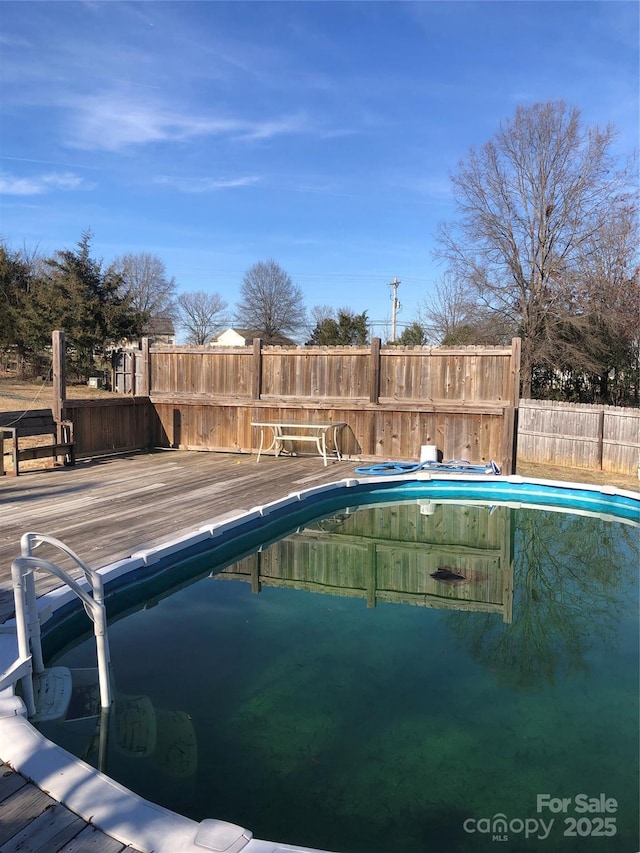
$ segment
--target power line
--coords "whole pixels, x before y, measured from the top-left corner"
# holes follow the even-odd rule
[[[308,272],[292,271],[287,273],[294,279],[299,278],[321,280],[338,279],[342,281],[370,281],[380,277],[380,273],[355,273],[325,272]],[[195,267],[188,269],[171,270],[172,276],[189,275],[194,275],[234,277],[242,278],[246,272],[246,268],[242,271],[234,270],[225,270],[206,267]],[[430,285],[434,279],[415,276],[409,276],[401,281],[407,283],[421,285]]]

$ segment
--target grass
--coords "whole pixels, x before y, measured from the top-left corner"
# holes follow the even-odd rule
[[[640,491],[640,479],[636,476],[610,473],[596,470],[565,467],[538,463],[522,462],[517,464],[517,473],[526,477],[602,485],[609,485],[632,491]]]
[[[517,464],[517,473],[529,477],[565,481],[590,483],[598,485],[610,485],[629,490],[640,491],[640,482],[636,476],[610,473],[595,470],[574,468],[537,463],[523,462]],[[19,381],[11,377],[0,377],[0,412],[29,410],[43,408],[51,408],[53,401],[52,386],[51,382],[41,381]],[[83,385],[69,385],[67,389],[68,399],[92,399],[112,396],[112,392]],[[42,460],[24,465],[38,467],[42,465]]]

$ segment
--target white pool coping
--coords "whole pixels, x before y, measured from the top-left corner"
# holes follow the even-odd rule
[[[330,851],[256,839],[248,829],[214,818],[199,823],[146,800],[44,737],[26,718],[26,708],[11,685],[0,692],[0,758],[56,800],[121,843],[135,847],[146,853],[200,853],[204,850],[227,853],[330,853]],[[324,492],[328,496],[361,484],[373,485],[383,483],[438,480],[524,484],[594,493],[594,503],[598,494],[609,496],[619,495],[640,502],[640,493],[604,486],[526,478],[518,475],[504,476],[423,472],[373,477],[354,477],[292,493],[281,499],[245,512],[223,516],[158,546],[134,552],[130,557],[110,564],[98,570],[104,581],[112,581],[141,567],[152,565],[193,545],[222,536],[250,520],[265,517]],[[0,626],[0,678],[17,661],[17,639],[14,631],[15,619]],[[60,586],[40,598],[38,604],[42,621],[47,621],[57,610],[76,598],[74,591]],[[464,499],[467,503],[503,504],[508,506],[540,508],[553,511],[554,507],[527,502]],[[625,520],[613,515],[577,510],[586,514],[596,514],[608,520]],[[449,502],[447,498],[437,497],[435,503]]]

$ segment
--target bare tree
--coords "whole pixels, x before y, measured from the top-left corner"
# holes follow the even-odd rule
[[[419,322],[424,326],[430,338],[441,343],[446,339],[454,337],[462,328],[468,325],[474,312],[475,298],[467,286],[452,273],[446,273],[437,284],[433,293],[425,299],[420,308]]]
[[[327,304],[313,306],[309,311],[304,329],[304,336],[307,341],[313,336],[315,330],[323,325],[328,319],[335,319],[336,311],[333,307]]]
[[[448,261],[449,268],[490,309],[508,319],[522,337],[523,394],[529,397],[534,364],[557,364],[559,342],[557,332],[576,322],[574,273],[593,242],[622,207],[629,205],[633,186],[630,169],[618,168],[611,150],[615,135],[612,126],[583,128],[579,111],[559,101],[518,108],[513,119],[503,123],[496,135],[479,150],[472,149],[451,178],[459,219],[440,229],[438,255]]]
[[[205,345],[216,331],[226,322],[225,311],[227,304],[218,292],[210,293],[202,291],[180,293],[177,299],[177,311],[180,324],[187,333],[186,338],[187,343],[197,345]]]
[[[587,330],[575,362],[594,375],[599,399],[618,405],[637,404],[639,388],[638,384],[640,361],[640,269],[636,253],[639,242],[639,221],[632,206],[617,210],[603,228],[593,236],[576,269],[574,284],[576,308]]]
[[[236,322],[242,327],[259,332],[267,342],[275,335],[288,333],[295,334],[304,328],[306,320],[306,313],[301,289],[293,283],[291,277],[272,259],[262,262],[258,262],[246,272],[241,287],[241,298],[236,309]]]
[[[144,319],[145,333],[154,320],[163,319],[174,320],[176,315],[176,283],[174,277],[169,279],[164,262],[157,256],[146,252],[125,254],[115,259],[109,268],[121,277],[122,283],[120,287],[121,295],[128,297],[133,310],[137,311]]]
[[[313,306],[310,311],[305,329],[305,335],[307,338],[311,336],[315,328],[321,325],[328,319],[335,317],[335,309],[327,304]]]
[[[430,339],[445,345],[500,345],[509,342],[517,331],[512,325],[509,318],[495,310],[490,310],[481,302],[473,289],[463,280],[456,278],[455,274],[448,272],[436,284],[434,293],[425,299],[420,307],[418,322],[424,329]]]

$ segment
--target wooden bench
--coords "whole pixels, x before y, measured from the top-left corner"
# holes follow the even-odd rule
[[[278,456],[282,453],[293,452],[285,450],[284,442],[308,442],[315,443],[319,455],[323,458],[325,467],[327,463],[327,452],[334,453],[340,461],[342,457],[339,442],[339,433],[347,424],[343,422],[318,423],[314,422],[295,422],[268,421],[264,422],[251,422],[251,425],[260,428],[260,445],[257,456],[258,463],[262,453],[275,449],[275,455]],[[265,433],[267,429],[271,429],[271,442],[265,448]],[[332,440],[332,446],[328,449],[327,442],[327,434],[331,434]]]
[[[63,456],[64,465],[75,465],[75,457],[73,423],[69,421],[56,422],[51,408],[24,412],[0,413],[0,476],[6,473],[18,476],[20,462],[40,458],[53,457],[54,461]],[[10,454],[13,460],[13,472],[4,472],[4,443],[8,437],[11,447]],[[20,447],[20,438],[46,436],[51,438],[46,444],[38,444],[28,447]]]

